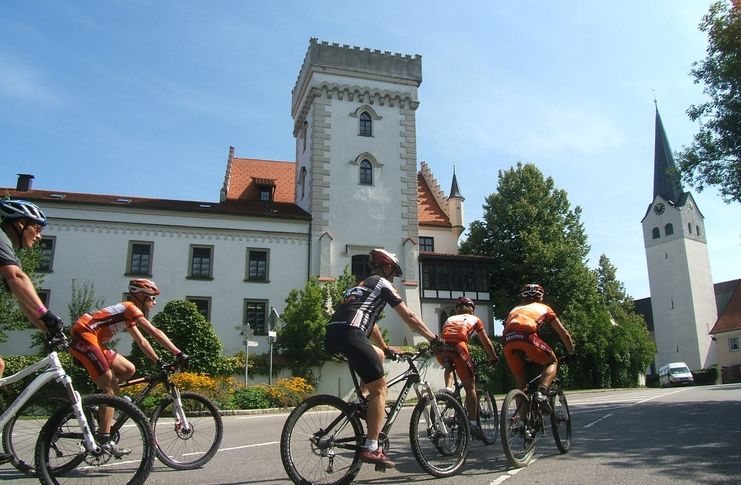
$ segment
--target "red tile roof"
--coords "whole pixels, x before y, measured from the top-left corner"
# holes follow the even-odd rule
[[[418,221],[420,225],[451,227],[449,218],[439,205],[436,200],[430,188],[420,172],[417,176],[418,184]]]
[[[741,330],[741,280],[737,280],[737,283],[732,295],[712,329],[711,328],[710,334],[714,334],[737,330]]]
[[[140,209],[186,212],[204,214],[223,214],[245,216],[282,218],[287,219],[310,220],[311,216],[293,203],[275,202],[268,202],[256,200],[229,199],[224,202],[206,202],[148,198],[131,196],[87,194],[57,191],[40,190],[18,191],[13,188],[0,188],[0,193],[7,194],[12,198],[19,198],[35,202],[43,209],[52,205],[61,204],[108,206],[122,207]]]
[[[264,160],[233,157],[227,169],[228,186],[226,195],[227,199],[259,200],[259,185],[275,186],[274,202],[295,203],[295,197],[294,186],[296,165],[292,162]]]

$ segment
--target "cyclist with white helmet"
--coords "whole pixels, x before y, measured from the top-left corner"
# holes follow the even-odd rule
[[[69,351],[86,369],[94,382],[102,392],[115,396],[119,391],[118,381],[127,380],[133,376],[136,370],[135,365],[125,357],[104,346],[118,334],[126,330],[148,358],[162,366],[162,361],[139,329],[141,328],[175,356],[181,366],[189,357],[176,347],[165,333],[153,325],[146,316],[156,302],[156,296],[161,293],[153,281],[145,279],[131,279],[128,287],[129,297],[126,301],[85,314],[78,319],[72,327]],[[112,419],[112,408],[106,408],[106,413],[101,419],[101,439],[105,442],[105,436],[110,430]],[[113,449],[114,456],[119,457],[125,455],[127,450]]]
[[[548,389],[557,373],[557,357],[549,345],[539,338],[537,333],[543,324],[550,324],[556,332],[569,354],[573,354],[575,350],[574,342],[552,308],[543,303],[544,289],[540,284],[525,284],[521,291],[521,304],[512,309],[505,322],[503,333],[503,352],[511,372],[515,378],[517,387],[524,391],[526,386],[526,382],[523,355],[531,361],[544,366],[543,376],[535,395],[544,410],[550,409],[547,403]]]
[[[17,302],[20,309],[25,317],[35,326],[44,333],[57,334],[62,332],[64,325],[61,319],[47,309],[38,295],[29,276],[22,269],[20,260],[16,254],[16,249],[28,249],[41,239],[42,230],[48,223],[47,219],[43,212],[33,203],[23,200],[4,199],[0,201],[0,264],[0,275],[4,283]],[[9,461],[13,456],[0,452],[0,465]],[[0,357],[0,377],[2,377],[5,367],[4,361]]]
[[[438,352],[436,356],[438,362],[445,367],[444,376],[446,387],[451,391],[454,385],[453,371],[457,373],[466,392],[466,407],[473,437],[480,438],[481,432],[477,424],[478,402],[475,380],[475,367],[468,348],[468,341],[475,332],[489,357],[489,361],[496,365],[499,359],[489,337],[486,332],[484,322],[474,314],[475,308],[474,300],[464,296],[457,299],[455,306],[456,314],[449,317],[443,325],[442,330],[442,338],[446,344],[444,352]]]
[[[325,346],[329,352],[343,354],[360,377],[367,392],[368,406],[366,415],[367,429],[366,441],[361,456],[362,462],[380,464],[386,467],[393,467],[394,463],[388,459],[383,450],[377,443],[384,416],[384,407],[388,391],[383,366],[384,356],[393,356],[394,352],[383,340],[381,331],[375,323],[378,316],[387,303],[391,306],[408,326],[431,342],[438,342],[439,338],[405,305],[392,283],[394,278],[402,275],[402,270],[399,262],[395,255],[382,249],[372,249],[369,254],[369,263],[372,271],[370,276],[345,292],[344,298],[328,323],[325,339]],[[373,338],[374,346],[369,342],[368,338]]]

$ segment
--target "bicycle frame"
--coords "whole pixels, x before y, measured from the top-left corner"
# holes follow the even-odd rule
[[[421,353],[417,353],[409,355],[400,354],[406,361],[410,368],[388,381],[387,386],[389,388],[403,381],[404,385],[389,412],[381,431],[386,437],[399,414],[403,405],[404,404],[411,389],[414,388],[418,398],[420,400],[427,396],[434,401],[434,394],[428,382],[422,382],[419,370],[415,364],[415,360],[420,357]],[[436,422],[440,423],[442,433],[447,434],[448,430],[444,422],[441,418],[440,412],[437,406],[432,406]],[[356,373],[348,363],[348,365],[357,395],[361,396],[361,387]],[[430,416],[427,414],[428,422],[430,422]],[[430,413],[426,408],[425,412]]]
[[[64,369],[56,352],[52,352],[43,359],[10,376],[0,379],[0,387],[17,382],[41,370],[46,369],[30,383],[26,387],[14,401],[0,416],[0,429],[4,428],[7,423],[35,393],[54,379],[63,385],[69,398],[75,416],[83,431],[83,442],[87,451],[99,453],[100,449],[95,440],[83,411],[81,398],[78,392],[74,389],[71,379]]]
[[[130,380],[119,383],[119,387],[123,388],[132,386],[137,384],[146,383],[145,388],[136,395],[134,401],[137,405],[143,401],[152,391],[156,387],[162,382],[167,392],[174,400],[174,410],[176,417],[182,425],[182,430],[186,432],[190,431],[190,425],[186,413],[183,409],[179,389],[169,380],[169,373],[175,368],[169,365],[166,370],[163,370],[159,373]]]

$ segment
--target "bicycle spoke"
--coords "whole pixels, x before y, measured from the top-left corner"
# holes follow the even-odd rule
[[[493,444],[497,439],[499,432],[499,413],[494,396],[487,391],[480,391],[478,394],[479,408],[478,424],[482,432],[482,442],[487,445]]]
[[[505,398],[502,408],[500,423],[503,447],[505,454],[512,465],[519,468],[527,465],[532,458],[535,442],[535,432],[528,424],[530,410],[528,396],[517,389],[509,392]]]
[[[569,450],[571,442],[571,419],[565,394],[560,388],[555,391],[551,397],[551,406],[554,411],[551,417],[552,431],[557,447],[563,454]]]

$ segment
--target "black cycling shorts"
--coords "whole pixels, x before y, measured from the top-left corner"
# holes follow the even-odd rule
[[[326,349],[331,353],[339,353],[345,356],[349,362],[351,366],[365,383],[369,383],[385,376],[382,364],[373,346],[361,329],[342,324],[334,324],[327,327],[325,342]]]

